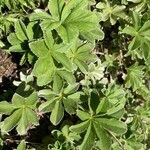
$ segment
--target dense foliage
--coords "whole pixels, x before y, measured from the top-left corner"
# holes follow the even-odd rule
[[[0,141],[0,148],[5,150],[10,149],[24,150],[28,149],[47,150],[141,150],[150,150],[150,47],[150,0],[49,0],[0,0],[0,45],[1,49],[0,58]]]

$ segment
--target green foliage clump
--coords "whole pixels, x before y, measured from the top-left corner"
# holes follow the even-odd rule
[[[94,0],[2,0],[0,3],[0,48],[13,57],[17,66],[17,72],[15,77],[8,76],[6,80],[0,70],[0,87],[3,90],[0,93],[0,149],[10,149],[24,150],[26,149],[71,150],[150,150],[149,138],[150,134],[150,66],[150,0],[104,0],[100,1]],[[0,60],[0,69],[5,68],[6,59],[0,57],[5,60]],[[9,80],[11,88],[3,89]],[[13,144],[8,147],[7,142],[13,138]],[[38,141],[35,137],[39,131]]]

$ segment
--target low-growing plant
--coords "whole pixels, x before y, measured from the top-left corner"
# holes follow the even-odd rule
[[[10,70],[12,66],[8,64],[5,60],[9,57],[10,64],[16,65],[11,74],[6,76],[1,72],[0,81],[0,149],[8,149],[27,150],[25,149],[50,150],[150,150],[149,140],[150,134],[150,67],[150,0],[123,0],[119,1],[115,0],[44,0],[2,0],[0,3],[0,44],[1,50],[9,54],[5,56],[0,56],[0,69]]]

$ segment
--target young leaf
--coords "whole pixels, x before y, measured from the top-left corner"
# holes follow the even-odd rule
[[[104,2],[100,2],[95,6],[100,10],[99,14],[101,18],[101,21],[105,21],[109,19],[111,24],[113,25],[117,23],[115,22],[120,19],[119,18],[125,19],[126,17],[126,15],[124,11],[126,7],[123,5],[113,5],[111,1],[107,0],[104,4]]]

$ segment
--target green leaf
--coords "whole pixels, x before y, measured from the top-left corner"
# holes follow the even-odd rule
[[[141,21],[141,17],[139,13],[135,12],[133,14],[133,24],[132,26],[128,26],[123,29],[123,33],[129,34],[130,35],[134,37],[132,41],[130,43],[128,47],[129,51],[129,52],[134,55],[137,55],[139,57],[138,55],[139,55],[140,55],[140,50],[142,50],[143,54],[141,57],[142,58],[144,57],[146,59],[149,57],[150,53],[149,54],[150,46],[149,42],[150,40],[150,21],[145,21],[144,26]],[[139,49],[138,52],[138,54],[137,53],[137,52],[132,50],[134,50],[138,49]],[[134,51],[132,52],[130,52],[130,51]]]
[[[36,126],[39,125],[38,117],[36,113],[36,112],[31,109],[26,109],[26,113],[28,122],[28,126],[32,125],[31,124]]]
[[[47,47],[51,50],[53,50],[54,42],[53,36],[52,35],[51,30],[45,30],[43,31],[44,37],[44,39]]]
[[[94,128],[97,135],[100,141],[99,144],[100,142],[99,147],[100,149],[105,150],[110,150],[111,148],[111,141],[110,136],[105,129],[102,128],[99,124],[95,123],[94,124]]]
[[[17,38],[23,42],[26,40],[28,40],[28,38],[25,25],[24,24],[21,20],[19,20],[15,22],[15,31]]]
[[[44,40],[38,40],[34,42],[31,42],[29,45],[29,46],[31,50],[36,56],[41,57],[46,57],[49,51],[45,44]]]
[[[75,84],[69,84],[64,90],[64,94],[65,94],[69,95],[74,93],[78,90],[79,86],[79,84],[77,83]]]
[[[56,93],[60,93],[60,92],[62,89],[63,85],[63,81],[61,77],[57,74],[56,73],[53,79],[53,91]]]
[[[24,140],[22,140],[19,145],[18,144],[17,150],[26,150],[26,144]]]
[[[50,100],[49,100],[41,104],[38,109],[39,109],[40,112],[48,112],[52,111],[55,105],[55,103],[56,99],[52,99]]]
[[[70,15],[69,14],[74,12],[75,11],[80,10],[84,9],[83,10],[87,8],[88,2],[87,0],[81,0],[73,1],[75,0],[71,0],[67,3],[66,4],[62,12],[62,16],[61,14],[62,18],[62,22],[63,21],[66,19],[68,19],[66,18]]]
[[[85,137],[84,135],[84,139],[80,147],[80,150],[90,150],[92,147],[94,143],[95,137],[95,132],[93,128],[91,122],[88,128]]]
[[[62,105],[62,102],[61,101],[57,101],[52,111],[50,118],[50,120],[53,124],[54,125],[58,125],[62,119],[64,115],[64,109]]]
[[[57,70],[57,72],[56,72],[60,77],[64,79],[70,84],[75,84],[76,83],[74,75],[70,72],[67,71],[63,69],[64,70]]]
[[[63,104],[66,112],[70,114],[71,116],[71,114],[75,114],[76,113],[78,98],[77,100],[69,98],[69,97],[63,99]]]
[[[69,51],[67,51],[67,57],[69,57],[74,65],[76,65],[82,72],[86,72],[88,70],[88,66],[86,62],[91,61],[91,60],[93,57],[92,53],[91,55],[91,51],[94,47],[93,48],[93,44],[89,43],[84,43],[78,40],[75,40],[77,41],[73,43]]]
[[[140,34],[146,36],[144,35],[150,36],[150,21],[148,21],[150,20],[146,21],[142,27],[140,28],[139,32]]]
[[[0,48],[3,48],[5,46],[4,41],[3,43],[0,39]]]
[[[20,120],[22,111],[19,109],[17,110],[10,116],[5,119],[1,127],[2,132],[9,132],[10,131],[16,126],[19,121]]]
[[[26,98],[26,105],[31,106],[36,104],[38,100],[38,97],[37,92],[34,92]]]
[[[140,47],[141,45],[141,38],[138,36],[136,36],[136,38],[135,36],[129,45],[128,49],[129,47],[129,50],[134,50]]]
[[[9,48],[9,52],[18,52],[22,53],[23,52],[24,54],[25,51],[26,50],[22,48],[21,44],[16,45],[12,46]]]
[[[126,97],[125,99],[126,94],[125,90],[121,87],[117,85],[113,84],[112,85],[110,84],[106,90],[104,92],[105,97],[103,98],[102,99],[99,104],[96,110],[96,113],[99,114],[99,113],[102,114],[100,113],[104,114],[104,113],[108,115],[112,115],[119,112],[120,110],[124,109],[124,108],[126,101]]]
[[[128,34],[132,36],[136,36],[138,33],[135,29],[134,27],[128,26],[124,28],[122,32],[123,33]]]
[[[141,16],[137,11],[133,11],[133,14],[132,19],[135,30],[138,31],[141,25]]]
[[[83,61],[76,59],[75,58],[74,62],[81,71],[81,72],[86,73],[88,71],[88,67],[86,63]]]
[[[40,25],[43,31],[48,30],[53,30],[59,27],[61,23],[60,22],[55,20],[52,18],[51,19],[47,19],[45,20],[44,18],[44,22],[43,20]],[[51,17],[51,16],[50,15],[50,17]]]
[[[7,118],[3,121],[2,129],[4,132],[8,132],[14,128],[16,125],[17,127],[17,131],[20,135],[24,135],[26,134],[29,127],[29,126],[34,125],[38,125],[38,119],[36,113],[35,114],[34,109],[36,109],[37,99],[37,94],[38,93],[34,92],[32,94],[27,97],[26,98],[21,96],[16,93],[13,96],[12,100],[12,104],[8,104],[16,109],[13,110],[15,111],[12,111],[9,117],[5,117]],[[11,106],[9,109],[11,110]],[[4,113],[7,114],[7,113],[8,112]]]
[[[95,40],[93,39],[102,40],[104,39],[104,32],[100,29],[98,27],[96,28],[91,31],[82,33],[82,36],[90,42],[93,43],[95,43]]]
[[[36,115],[35,112],[34,112],[30,109],[27,108],[22,110],[22,115],[19,122],[18,123],[17,130],[20,135],[25,135],[27,132],[28,128],[31,124],[34,125],[38,125],[38,120]]]
[[[127,69],[126,85],[126,87],[130,88],[131,86],[133,89],[133,91],[137,91],[136,90],[141,88],[141,85],[143,85],[143,74],[144,76],[143,68],[144,70],[143,66],[139,66],[136,64],[135,64],[131,66]]]
[[[23,97],[16,93],[13,95],[12,102],[12,104],[16,105],[14,106],[20,107],[25,104],[24,100],[25,100]]]
[[[103,98],[99,104],[96,110],[96,114],[102,113],[106,113],[108,109],[110,106],[110,104],[108,100],[104,98]]]
[[[100,10],[99,14],[101,19],[101,21],[105,21],[109,19],[111,24],[112,25],[116,24],[117,20],[122,19],[126,19],[127,17],[124,11],[126,7],[127,6],[114,4],[110,1],[105,1],[107,2],[100,2],[95,6]]]
[[[70,24],[66,25],[60,26],[57,28],[57,31],[60,36],[64,42],[64,43],[68,43],[72,42],[72,40],[77,38],[79,35],[79,31],[77,27],[73,25],[68,25]]]
[[[22,135],[26,134],[28,125],[28,121],[27,116],[28,115],[26,111],[26,109],[22,109],[21,115],[22,113],[22,115],[18,123],[17,130],[20,135]]]
[[[69,128],[72,132],[81,133],[87,130],[88,127],[90,122],[89,121],[88,119],[87,121],[85,121],[76,125],[74,125]]]
[[[9,103],[5,101],[1,101],[3,102],[0,102],[0,113],[3,114],[3,113],[8,115],[12,113],[12,112],[15,108],[15,106],[14,106]]]
[[[10,44],[13,45],[17,45],[21,43],[23,41],[20,41],[17,37],[15,33],[13,33],[9,34],[9,36],[7,38]]]
[[[77,116],[83,121],[87,120],[91,118],[91,115],[88,113],[83,111],[77,110]]]
[[[52,53],[52,57],[53,56],[56,61],[57,59],[57,62],[61,63],[68,71],[72,71],[72,64],[68,58],[64,53],[60,53],[55,51],[56,52]]]
[[[55,67],[53,63],[53,61],[51,57],[52,56],[47,55],[47,58],[42,58],[38,59],[35,65],[33,70],[33,74],[37,77],[37,83],[40,87],[41,86],[45,85],[51,82],[52,80],[53,74],[54,76]]]
[[[50,0],[48,6],[49,10],[51,14],[55,19],[56,20],[60,20],[62,9],[64,5],[65,1],[63,0]]]
[[[42,86],[47,84],[51,82],[55,73],[55,75],[57,74],[61,77],[68,81],[69,83],[71,82],[72,84],[73,80],[75,80],[73,75],[72,73],[67,71],[68,70],[71,71],[72,71],[72,64],[70,60],[66,55],[65,53],[61,53],[56,50],[58,48],[57,45],[53,45],[53,41],[54,42],[50,31],[50,35],[49,33],[45,31],[45,42],[44,40],[40,40],[30,43],[29,45],[33,53],[39,57],[39,58],[34,66],[33,73],[37,78],[37,82],[39,86]],[[61,63],[63,67],[65,67],[67,70],[58,70],[56,72],[55,67],[55,60],[59,63]],[[47,48],[49,47],[50,49]],[[37,48],[38,47],[40,48]]]
[[[62,39],[64,43],[68,43],[73,41],[77,36],[78,38],[79,32],[82,36],[82,32],[83,33],[89,32],[98,27],[99,27],[99,24],[97,16],[94,12],[92,12],[87,9],[88,1],[86,0],[76,0],[78,1],[70,0],[70,1],[66,3],[62,0],[56,0],[58,1],[52,0],[49,3],[48,7],[50,12],[51,12],[51,16],[53,19],[54,20],[47,19],[43,19],[45,20],[41,23],[41,27],[45,30],[48,28],[52,30],[55,29]],[[86,27],[85,25],[86,23]]]
[[[114,133],[118,135],[120,135],[124,134],[127,130],[127,125],[124,123],[116,119],[111,118],[113,119],[99,118],[95,120],[105,129]]]
[[[29,17],[31,21],[43,20],[44,19],[50,19],[48,20],[52,19],[50,15],[47,13],[43,11],[39,11],[41,12],[37,12],[30,14],[30,16]]]
[[[34,38],[34,27],[37,22],[30,22],[27,26],[26,33],[27,31],[27,35],[29,40],[33,40]]]
[[[149,40],[143,40],[141,47],[141,49],[143,53],[144,57],[146,61],[149,59],[150,54],[149,49],[150,51],[150,45]]]

